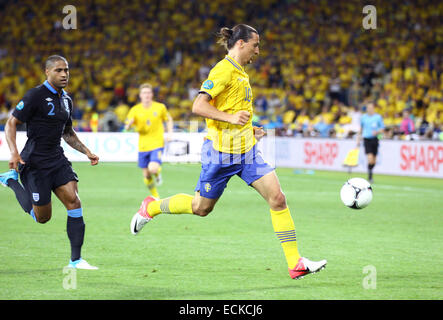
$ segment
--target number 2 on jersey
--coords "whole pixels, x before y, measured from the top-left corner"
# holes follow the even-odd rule
[[[54,110],[55,107],[54,107],[53,103],[49,102],[48,105],[48,106],[52,106],[51,110],[49,111],[48,115],[51,116],[55,115]]]

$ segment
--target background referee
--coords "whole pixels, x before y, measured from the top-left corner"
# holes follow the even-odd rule
[[[357,136],[357,146],[360,147],[361,138],[363,137],[365,152],[367,156],[368,175],[368,179],[371,184],[373,183],[373,169],[376,163],[376,157],[378,153],[379,141],[378,135],[383,133],[384,129],[384,125],[383,120],[380,114],[375,113],[375,104],[371,102],[366,105],[366,113],[360,118],[361,126],[359,133]]]

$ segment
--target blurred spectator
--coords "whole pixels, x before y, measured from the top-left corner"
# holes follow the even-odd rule
[[[120,125],[124,124],[125,121],[130,108],[124,101],[120,100],[117,105],[113,111],[117,117],[118,121],[118,122]]]
[[[410,116],[410,113],[408,109],[405,109],[403,112],[403,119],[400,125],[400,134],[401,132],[404,136],[408,137],[413,133],[415,133],[415,126],[413,121]]]
[[[197,81],[193,81],[191,85],[188,90],[188,99],[190,100],[194,100],[194,99],[197,95],[200,89],[200,83]]]
[[[7,120],[9,117],[9,113],[6,107],[2,106],[1,108],[0,106],[0,130],[4,130],[5,125]]]
[[[307,136],[307,134],[310,124],[310,119],[306,108],[303,108],[295,119],[294,122],[294,128],[295,132],[301,133],[303,136]]]
[[[350,119],[349,123],[343,125],[344,135],[345,138],[353,138],[353,137],[360,129],[360,123],[361,113],[359,110],[358,106],[353,106],[351,107],[350,107],[347,113]]]
[[[270,97],[267,101],[267,104],[266,113],[268,116],[268,117],[272,118],[272,116],[277,114],[280,112],[278,112],[282,104],[280,99],[276,93],[272,93]]]
[[[433,128],[431,127],[429,122],[424,118],[419,122],[418,131],[419,137],[422,139],[432,139],[433,133]]]
[[[341,96],[341,80],[337,73],[338,72],[334,72],[331,77],[329,81],[329,96],[331,100],[334,100],[341,101],[342,97]]]
[[[98,126],[100,129],[100,131],[111,132],[119,132],[121,128],[121,124],[119,120],[114,112],[114,110],[110,108],[110,109],[106,110],[102,117],[100,118],[98,122]]]
[[[255,111],[259,114],[266,114],[267,112],[268,106],[268,102],[266,98],[263,94],[259,94],[254,100],[255,107]]]
[[[329,137],[332,129],[333,129],[333,126],[332,125],[327,123],[324,118],[323,115],[320,115],[317,123],[315,124],[314,124],[313,128],[316,135],[317,136],[324,138]]]

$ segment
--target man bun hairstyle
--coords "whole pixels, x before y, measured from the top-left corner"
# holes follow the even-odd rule
[[[218,34],[219,40],[216,42],[218,43],[226,48],[226,50],[230,50],[235,44],[238,40],[242,40],[246,42],[252,38],[252,34],[254,33],[258,34],[257,30],[250,26],[245,24],[238,24],[231,29],[227,27],[222,27]]]

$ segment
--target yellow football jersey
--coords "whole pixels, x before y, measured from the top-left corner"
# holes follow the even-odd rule
[[[165,105],[161,103],[153,101],[151,106],[148,108],[143,107],[141,103],[137,104],[130,109],[127,116],[127,120],[134,120],[133,126],[135,127],[135,131],[139,133],[139,152],[145,152],[164,147],[164,129],[163,122],[167,121],[168,117],[168,112]]]
[[[248,152],[255,145],[256,141],[253,132],[252,120],[253,110],[253,106],[252,102],[253,98],[251,87],[249,81],[249,77],[243,68],[235,60],[228,56],[219,62],[211,69],[208,79],[204,81],[199,92],[204,92],[210,95],[212,100],[209,102],[219,110],[227,113],[234,114],[242,110],[248,111],[250,115],[248,122],[243,126],[239,125],[235,125],[225,122],[210,119],[206,119],[208,130],[207,138],[213,141],[213,148],[221,152],[238,154]]]

